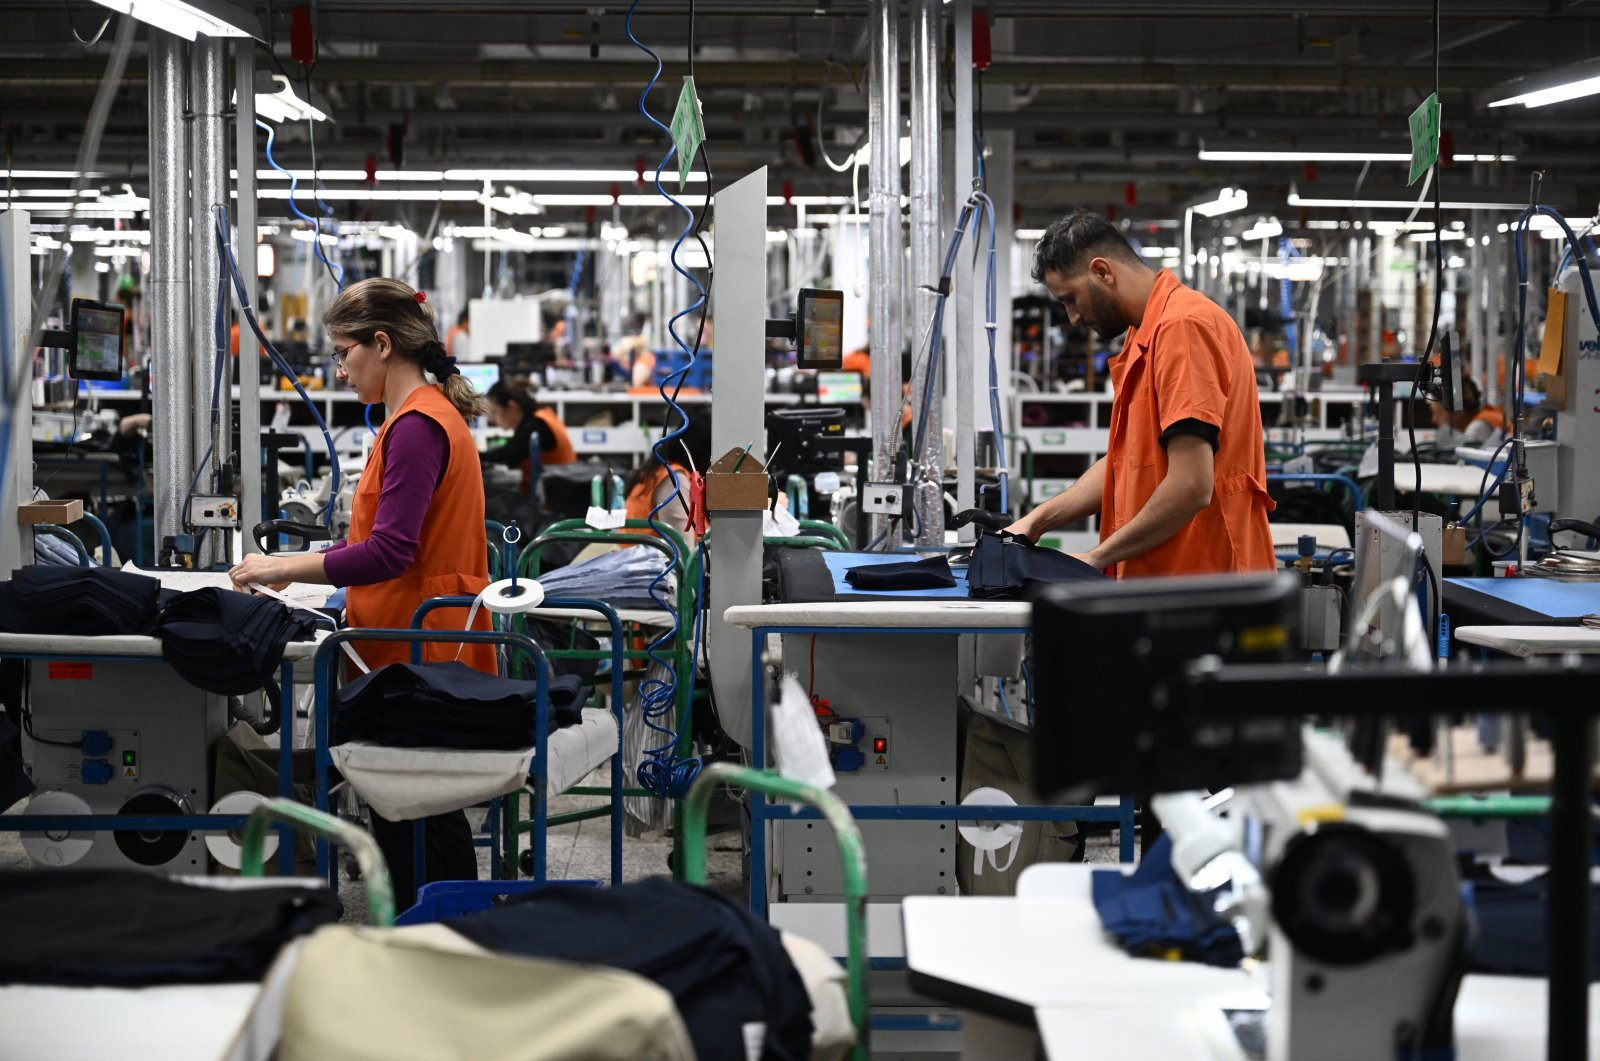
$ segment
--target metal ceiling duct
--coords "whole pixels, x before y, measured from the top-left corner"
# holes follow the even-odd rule
[[[910,262],[913,282],[911,302],[913,317],[907,330],[913,339],[912,415],[921,417],[928,374],[919,365],[933,346],[931,334],[927,343],[918,342],[933,316],[941,267],[941,179],[939,67],[942,0],[913,0],[910,46]],[[925,425],[914,425],[924,438],[921,452],[912,455],[922,473],[914,485],[913,505],[916,516],[916,544],[930,547],[944,544],[943,489],[942,388],[936,386]]]
[[[192,438],[190,481],[211,447],[214,468],[228,460],[230,389],[220,393],[220,421],[214,421],[208,398],[214,386],[215,318],[218,308],[217,279],[221,266],[213,234],[218,207],[225,203],[228,194],[225,103],[225,42],[220,38],[202,36],[190,45],[192,183],[189,220],[192,255],[190,374]],[[216,558],[209,535],[206,550],[196,559],[205,567]]]
[[[869,161],[869,290],[868,307],[871,374],[873,456],[871,479],[885,483],[893,478],[896,453],[900,442],[901,406],[901,329],[899,293],[903,253],[900,195],[899,141],[900,137],[898,31],[898,0],[872,0],[870,7],[868,83],[870,156]],[[883,518],[874,517],[871,534],[875,538],[883,531]]]

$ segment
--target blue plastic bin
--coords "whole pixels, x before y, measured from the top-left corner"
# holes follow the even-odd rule
[[[579,879],[541,882],[531,880],[443,881],[425,884],[419,891],[416,904],[398,915],[395,920],[396,926],[433,923],[457,916],[491,909],[499,897],[524,894],[537,888],[555,886],[602,887],[601,881]]]
[[[683,386],[709,392],[712,385],[713,371],[711,351],[703,348],[683,379]],[[658,385],[665,382],[669,376],[684,369],[689,362],[688,356],[674,347],[669,350],[655,350],[656,361],[655,380]]]

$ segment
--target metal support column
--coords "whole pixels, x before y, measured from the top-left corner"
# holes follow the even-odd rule
[[[933,345],[931,334],[925,344],[919,341],[933,318],[942,263],[940,249],[942,228],[939,69],[942,0],[913,0],[910,69],[911,143],[910,174],[910,228],[913,318],[907,331],[913,338],[913,417],[921,417],[927,380],[926,372],[918,368]],[[924,439],[922,451],[912,456],[920,466],[913,499],[917,545],[938,546],[944,542],[943,488],[944,456],[941,401],[928,402],[927,424],[913,423]]]
[[[190,333],[189,144],[184,115],[188,93],[188,71],[182,39],[155,29],[150,30],[148,67],[150,128],[151,270],[150,281],[152,377],[151,382],[154,451],[152,475],[155,510],[155,551],[159,558],[164,539],[182,532],[184,499],[193,470],[194,394],[190,370]]]
[[[0,571],[7,574],[33,558],[31,534],[23,534],[16,517],[17,506],[33,496],[31,415],[33,371],[18,372],[19,362],[32,363],[32,353],[26,349],[32,326],[32,307],[30,214],[25,210],[0,211],[0,269],[5,277],[0,299],[5,301],[3,320],[7,331],[5,348],[11,352],[11,358],[0,368],[13,383],[20,380],[24,393],[13,395],[12,407],[5,411],[10,436],[8,458],[0,484]]]
[[[869,11],[869,61],[868,78],[870,155],[869,167],[869,297],[873,456],[870,475],[874,481],[890,481],[894,476],[896,454],[899,447],[902,400],[901,354],[903,350],[900,295],[903,251],[901,219],[899,141],[900,137],[898,20],[898,0],[871,0]],[[870,533],[874,539],[884,531],[884,517],[874,517]]]
[[[973,378],[974,352],[973,255],[965,253],[958,254],[952,286],[956,294],[953,338],[954,370],[946,375],[946,385],[954,409],[955,431],[956,496],[958,512],[975,507],[975,441],[974,398],[967,383]],[[974,150],[971,19],[971,0],[954,0],[952,15],[955,41],[953,67],[955,98],[953,138],[953,175],[950,224],[952,230],[963,203],[971,191],[974,172]],[[969,542],[975,537],[972,525],[960,528],[960,541]]]
[[[715,194],[713,238],[716,269],[712,293],[717,349],[722,351],[712,398],[712,459],[733,449],[749,446],[752,453],[766,453],[764,425],[764,360],[759,354],[766,346],[765,256],[767,170],[764,166]],[[717,512],[710,544],[711,564],[717,575],[711,582],[707,635],[709,669],[720,723],[729,736],[747,748],[750,744],[753,676],[748,638],[744,630],[726,625],[721,618],[729,607],[761,603],[762,513]]]
[[[215,412],[211,407],[217,357],[223,358],[225,374],[229,369],[227,349],[217,350],[215,319],[220,304],[217,287],[221,261],[214,234],[218,210],[225,203],[228,190],[226,154],[226,45],[222,39],[201,35],[190,47],[191,126],[190,133],[192,164],[189,230],[193,276],[190,292],[190,377],[193,397],[191,468],[200,473],[199,489],[216,489],[216,472],[227,460],[230,446],[231,418],[231,391],[225,375]],[[209,535],[197,560],[200,567],[209,567],[216,559],[230,559],[228,542]],[[254,273],[253,253],[244,255],[249,264],[240,266]],[[228,321],[224,319],[223,339],[226,345]]]
[[[237,177],[236,229],[234,235],[235,256],[240,260],[241,278],[252,309],[256,304],[258,281],[255,260],[257,217],[255,165],[256,137],[254,102],[254,40],[242,39],[234,44],[236,97],[235,116],[235,166]],[[243,552],[257,551],[248,532],[262,520],[261,415],[259,396],[259,355],[257,341],[245,318],[244,307],[239,307],[240,341],[238,360],[240,395],[238,412],[241,513]],[[277,494],[276,478],[269,484]]]

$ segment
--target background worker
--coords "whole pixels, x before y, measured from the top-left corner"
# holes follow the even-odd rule
[[[470,314],[469,309],[462,309],[458,315],[455,325],[450,328],[444,343],[446,355],[460,360],[468,357],[471,353]]]
[[[482,462],[522,468],[522,493],[529,496],[532,484],[532,447],[537,436],[540,466],[572,464],[578,459],[566,427],[553,410],[539,404],[526,385],[505,382],[501,380],[492,385],[486,395],[491,419],[498,427],[513,432],[510,440],[483,452]]]
[[[1436,429],[1435,442],[1437,446],[1447,448],[1459,446],[1497,446],[1503,438],[1508,423],[1502,409],[1484,402],[1480,388],[1470,377],[1463,377],[1461,401],[1462,408],[1452,413],[1436,402],[1432,408],[1432,418]]]
[[[347,587],[346,620],[349,627],[408,628],[416,607],[429,598],[448,595],[474,596],[488,585],[483,484],[468,420],[483,413],[483,402],[445,353],[424,295],[397,280],[376,277],[348,286],[328,307],[322,322],[331,339],[338,374],[364,403],[382,403],[390,412],[377,436],[354,497],[348,538],[321,552],[286,555],[249,554],[229,573],[236,588],[297,582],[325,583]],[[465,813],[458,811],[426,820],[426,880],[469,880],[477,878],[477,859]],[[391,822],[372,814],[372,830],[390,867],[412,865],[412,824]],[[410,661],[409,644],[365,641],[354,646],[371,668]],[[498,672],[491,645],[469,645],[459,655],[461,662],[488,673]],[[423,644],[423,660],[438,663],[457,658],[457,645]],[[403,909],[414,901],[411,873],[395,874],[396,899]],[[453,628],[447,612],[435,612],[425,624],[433,628]],[[488,630],[486,613],[476,626]]]
[[[1101,542],[1081,558],[1117,577],[1273,570],[1276,564],[1267,517],[1273,506],[1266,489],[1263,435],[1254,363],[1236,324],[1220,306],[1180,282],[1170,271],[1153,271],[1103,217],[1080,210],[1051,224],[1038,245],[1032,274],[1062,303],[1073,326],[1090,326],[1103,340],[1127,332],[1122,352],[1110,361],[1114,398],[1108,452],[1069,488],[1015,522],[1009,529],[1035,540],[1050,530],[1099,514]]]

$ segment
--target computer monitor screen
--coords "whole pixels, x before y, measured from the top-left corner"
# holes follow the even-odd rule
[[[123,374],[124,335],[123,326],[123,307],[116,303],[104,303],[77,298],[73,302],[73,344],[71,354],[73,378],[112,381],[121,381]]]
[[[1278,663],[1288,660],[1299,616],[1299,585],[1295,575],[1226,575],[1196,577],[1082,581],[1043,588],[1032,602],[1032,640],[1034,787],[1041,796],[1076,800],[1104,792],[1157,792],[1219,787],[1295,776],[1302,765],[1299,719],[1197,717],[1184,709],[1188,664],[1207,656],[1231,663]]]
[[[855,372],[819,372],[817,376],[817,399],[820,404],[835,405],[860,405],[863,395],[862,375]]]
[[[805,289],[800,290],[797,304],[796,327],[796,340],[797,366],[804,369],[837,370],[843,365],[843,291],[837,290]]]
[[[460,374],[472,384],[474,390],[480,394],[485,393],[500,379],[500,366],[498,361],[484,364],[461,364],[457,366]]]
[[[1439,367],[1441,400],[1446,410],[1453,412],[1463,408],[1463,387],[1461,357],[1449,331],[1445,331],[1441,336],[1439,347],[1440,353],[1440,363]]]

